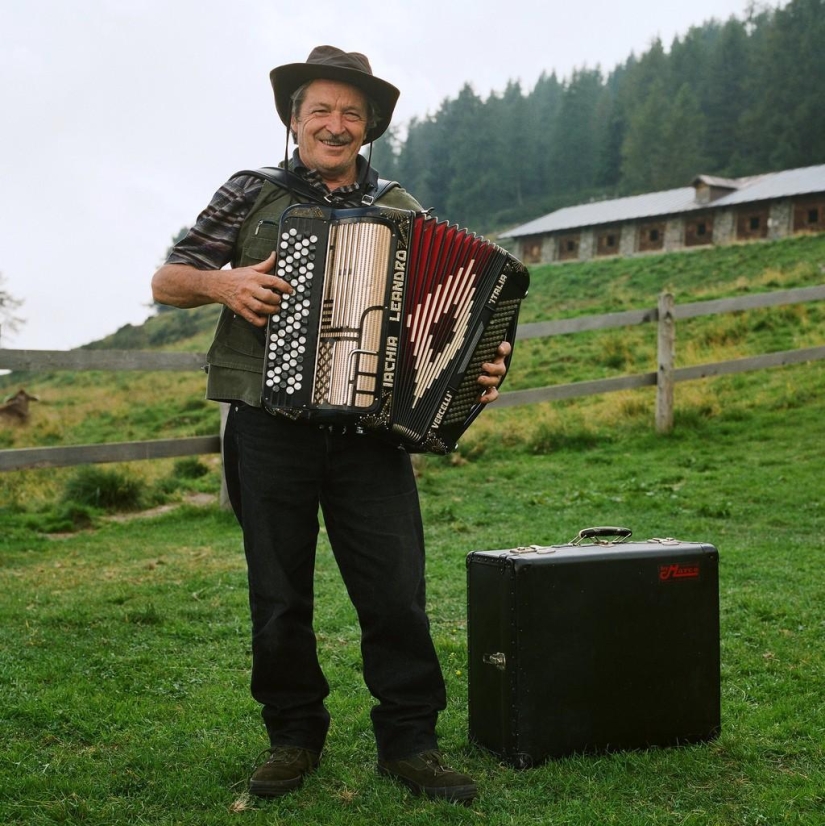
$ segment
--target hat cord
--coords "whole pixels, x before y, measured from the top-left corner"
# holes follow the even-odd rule
[[[286,135],[284,155],[284,168],[287,172],[289,169],[289,149],[290,127],[292,119],[293,103],[290,98],[286,129]]]

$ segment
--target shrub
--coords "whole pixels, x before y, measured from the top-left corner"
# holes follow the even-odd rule
[[[179,479],[195,479],[203,477],[209,473],[209,469],[195,457],[190,457],[175,462],[172,473],[173,477]]]
[[[41,513],[26,515],[25,524],[29,529],[39,533],[53,534],[58,533],[70,533],[92,527],[94,523],[94,508],[68,500],[54,509]]]
[[[533,454],[542,455],[565,449],[580,450],[589,450],[599,444],[601,438],[598,433],[584,425],[563,426],[559,427],[550,423],[541,423],[535,429],[528,442],[529,449]]]
[[[64,503],[74,503],[108,511],[135,510],[141,507],[145,492],[145,486],[141,481],[114,470],[101,469],[95,466],[83,466],[67,482],[62,499]]]

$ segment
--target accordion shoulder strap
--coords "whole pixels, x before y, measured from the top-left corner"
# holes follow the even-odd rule
[[[322,194],[299,176],[289,171],[279,167],[264,167],[256,170],[246,170],[236,173],[231,177],[237,177],[241,175],[251,175],[263,179],[290,191],[303,198],[313,201],[319,202],[324,200]],[[374,189],[369,189],[360,202],[365,205],[369,205],[376,201],[393,188],[399,186],[398,182],[379,178]]]

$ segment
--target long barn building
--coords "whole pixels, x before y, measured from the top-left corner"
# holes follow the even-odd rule
[[[825,164],[736,179],[700,175],[687,187],[563,208],[502,234],[517,243],[516,255],[528,264],[585,260],[608,256],[627,256],[764,239],[777,239],[797,233],[825,231]]]

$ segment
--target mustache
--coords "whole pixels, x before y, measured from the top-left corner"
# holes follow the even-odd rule
[[[344,146],[349,144],[353,141],[351,138],[345,135],[330,135],[318,138],[322,141],[329,144],[337,146]]]

